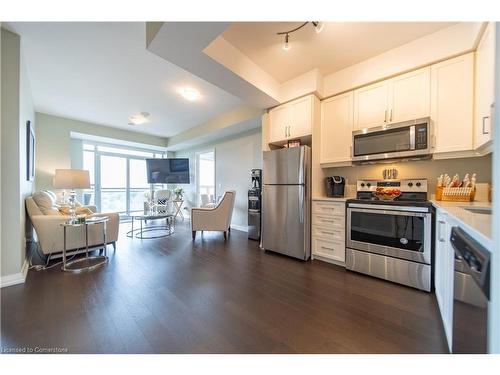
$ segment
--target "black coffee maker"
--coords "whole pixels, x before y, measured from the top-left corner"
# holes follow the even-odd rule
[[[326,188],[327,196],[330,197],[334,197],[339,198],[344,197],[345,183],[345,178],[340,176],[334,176],[330,177],[326,177]]]

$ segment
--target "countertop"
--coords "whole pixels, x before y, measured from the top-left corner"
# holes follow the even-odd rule
[[[466,207],[486,207],[491,208],[492,206],[490,202],[452,202],[431,200],[432,204],[437,208],[445,212],[457,221],[460,226],[473,237],[484,246],[491,250],[492,247],[492,215],[470,212],[463,208]]]

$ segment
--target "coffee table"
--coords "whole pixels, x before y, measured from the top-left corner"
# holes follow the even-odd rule
[[[142,213],[140,214],[131,214],[131,220],[132,226],[131,230],[127,232],[127,237],[131,238],[146,239],[152,239],[166,237],[172,235],[174,232],[174,215],[165,213],[152,213],[150,214]],[[156,225],[145,227],[143,226],[143,222],[157,220],[161,219],[165,219],[165,225]],[[159,231],[163,231],[163,234],[153,235],[145,235],[145,233],[153,232],[157,232]],[[134,230],[134,222],[138,219],[140,223],[140,227]]]

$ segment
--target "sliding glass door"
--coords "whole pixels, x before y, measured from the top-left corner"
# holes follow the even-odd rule
[[[105,155],[100,155],[100,207],[102,212],[111,212],[128,213],[127,204],[128,206],[127,187],[127,167],[128,159],[124,157]]]
[[[129,158],[129,212],[140,211],[144,209],[145,194],[149,189],[149,185],[147,182],[147,178],[146,163],[144,159],[135,159]]]
[[[84,194],[91,195],[90,204],[95,204],[101,212],[116,212],[123,216],[127,216],[134,212],[144,210],[145,193],[149,191],[149,186],[147,182],[146,163],[146,158],[162,158],[164,153],[142,151],[122,148],[118,148],[106,145],[100,145],[84,144],[83,151],[83,169],[89,170],[91,182],[91,189],[84,191]]]

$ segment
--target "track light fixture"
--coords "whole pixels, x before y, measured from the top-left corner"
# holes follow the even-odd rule
[[[324,24],[323,22],[315,21],[309,21],[303,23],[297,27],[288,31],[278,32],[277,35],[285,35],[284,43],[283,48],[284,50],[288,50],[292,47],[291,46],[289,42],[289,36],[290,34],[299,30],[305,26],[310,23],[314,26],[315,30],[318,34],[323,30]]]

